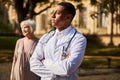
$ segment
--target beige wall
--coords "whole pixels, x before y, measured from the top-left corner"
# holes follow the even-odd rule
[[[80,18],[81,20],[80,16],[81,12],[80,14],[79,10],[76,10],[76,14],[74,19],[72,23],[72,25],[82,32],[83,33],[92,34],[96,33],[94,34],[100,34],[98,35],[102,34],[100,35],[106,34],[110,34],[111,30],[111,14],[108,15],[108,19],[107,24],[105,27],[101,26],[98,28],[97,25],[97,19],[94,19],[94,20],[90,17],[90,13],[93,11],[97,11],[97,8],[90,5],[90,0],[83,0],[84,7],[86,7],[86,11],[84,15],[85,16],[86,24],[85,22],[86,27],[83,27],[79,26]],[[51,18],[51,13],[54,8],[55,5],[53,5],[52,8],[50,8],[44,12],[39,15],[37,15],[35,20],[36,22],[36,29],[35,34],[39,34],[37,35],[45,33],[49,31],[51,27],[49,22]],[[17,16],[13,6],[10,6],[8,11],[9,13],[9,19],[12,25],[13,24],[14,26],[14,22],[17,22]],[[120,24],[116,26],[116,24],[114,24],[114,34],[120,34]],[[39,7],[36,8],[36,11],[40,11],[41,9],[40,5]],[[66,0],[54,0],[59,2],[64,1],[68,1]],[[75,6],[75,8],[77,3],[74,3],[71,1]],[[46,4],[44,7],[47,6]],[[44,19],[43,17],[44,14]],[[102,33],[101,31],[102,29]],[[46,21],[43,21],[44,20]]]
[[[86,23],[85,22],[86,27],[83,27],[79,26],[79,24],[81,17],[80,19],[80,14],[79,10],[76,10],[76,14],[74,19],[72,23],[73,26],[82,33],[87,34],[92,34],[96,33],[94,34],[105,35],[109,35],[111,31],[111,14],[109,14],[107,18],[108,18],[107,24],[104,28],[103,26],[97,27],[97,19],[94,19],[94,20],[90,17],[90,13],[93,11],[97,11],[97,8],[90,5],[90,0],[83,0],[84,7],[86,7],[85,17]],[[44,12],[39,15],[37,15],[35,19],[36,23],[36,29],[35,33],[36,35],[40,35],[45,33],[49,31],[51,28],[49,21],[50,21],[51,17],[51,13],[54,8],[55,5],[53,5],[52,8],[50,8]],[[120,34],[120,24],[116,26],[114,23],[114,34]],[[14,17],[14,16],[17,17],[15,16],[17,15],[13,14],[14,10],[10,10],[14,8],[10,8],[9,12],[10,18],[11,21]],[[109,37],[101,37],[102,41],[105,42],[106,45],[109,41]],[[119,37],[115,38],[114,39],[115,45],[118,45],[120,42]],[[35,9],[39,11],[41,8],[39,7]],[[55,0],[59,2],[62,1],[64,1],[62,0]],[[75,5],[76,5],[76,3],[72,3]],[[65,1],[67,0],[64,0]]]
[[[110,41],[110,36],[100,36],[100,38],[105,45],[108,45]],[[120,36],[114,36],[113,38],[113,42],[115,46],[120,46]]]
[[[80,30],[82,29],[82,32],[92,34],[96,33],[94,34],[100,34],[98,35],[102,34],[100,35],[106,34],[110,34],[111,30],[111,14],[108,15],[106,24],[108,25],[104,26],[100,26],[98,29],[97,24],[97,18],[93,20],[90,16],[90,13],[93,11],[97,11],[97,7],[94,7],[90,5],[90,0],[84,0],[83,2],[85,8],[86,6],[86,12],[85,17],[86,15],[85,19],[86,17],[86,21],[85,25],[86,23],[86,28],[81,27],[83,28],[79,28],[82,26],[79,26],[79,21],[80,15],[79,17],[80,13],[79,10],[76,10],[76,16],[75,16],[73,21],[72,24],[73,26]],[[47,30],[45,31],[48,31],[50,29],[47,29],[51,27],[50,26],[48,23],[51,17],[50,13],[51,14],[50,12],[54,9],[52,8],[51,8],[46,11],[48,13],[44,13],[47,15],[46,24],[46,26]],[[114,34],[120,34],[120,26],[117,27],[114,23]],[[38,27],[42,27],[40,25],[41,23],[39,19],[39,23],[36,24],[40,26],[36,26]],[[58,2],[63,1],[61,0],[60,1],[58,0]],[[73,3],[74,5],[76,4],[74,3]],[[39,30],[39,31],[43,32],[40,30]],[[38,30],[37,33],[39,33]],[[36,19],[37,21],[37,16]],[[103,30],[102,32],[100,31]],[[41,13],[40,15],[42,15]]]

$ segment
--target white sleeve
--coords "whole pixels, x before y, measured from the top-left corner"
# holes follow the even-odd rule
[[[40,76],[41,77],[48,77],[52,76],[51,71],[46,68],[40,61],[43,57],[44,56],[43,45],[41,44],[41,40],[39,40],[39,41],[33,53],[33,54],[30,59],[30,70],[34,73]]]
[[[45,59],[44,64],[50,71],[56,75],[66,76],[71,74],[77,70],[81,63],[83,59],[86,46],[86,38],[82,36],[83,37],[76,37],[72,42],[70,48],[71,49],[70,52],[70,57],[67,59],[65,59],[61,61],[53,61],[50,59]]]

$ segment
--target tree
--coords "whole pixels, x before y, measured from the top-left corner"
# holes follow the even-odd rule
[[[18,17],[18,22],[22,22],[21,21],[28,18],[33,19],[34,17],[35,16],[41,13],[49,8],[54,4],[55,0],[52,0],[52,2],[49,0],[0,0],[0,3],[4,5],[7,4],[10,6],[10,5],[14,6],[15,9],[17,13]],[[38,3],[39,4],[42,6],[48,4],[48,6],[47,6],[43,9],[36,13],[35,10],[35,9]]]
[[[31,19],[35,17],[33,16],[35,16],[46,10],[52,6],[54,4],[55,0],[54,0],[51,2],[48,0],[13,0],[13,4],[15,7],[16,11],[18,15],[18,20],[19,22],[27,18],[31,18]],[[34,11],[37,5],[38,4],[42,5],[40,6],[47,4],[48,3],[50,4],[43,9],[36,13],[35,11]]]
[[[85,0],[70,0],[68,1],[72,1],[76,3],[77,5],[77,7],[75,8],[79,9],[80,12],[84,7],[83,3],[81,2]]]
[[[109,45],[111,46],[115,45],[113,43],[113,35],[114,31],[113,33],[114,25],[113,27],[114,19],[114,15],[116,11],[117,13],[120,8],[120,0],[99,0],[101,2],[99,3],[98,4],[98,0],[92,0],[91,0],[91,4],[95,6],[96,6],[97,3],[99,6],[102,6],[103,10],[108,10],[106,11],[109,13],[111,13],[111,28],[110,41]],[[101,11],[103,12],[105,11]]]
[[[51,7],[55,2],[55,0],[0,0],[0,1],[3,5],[8,4],[9,7],[10,5],[13,6],[16,12],[18,19],[17,17],[18,20],[16,21],[18,21],[15,27],[16,27],[15,31],[18,30],[18,34],[20,32],[20,28],[19,25],[20,27],[19,23],[24,20],[30,18],[28,19],[32,19],[37,15],[41,13]],[[42,8],[42,6],[47,5],[47,6],[41,9],[40,7],[40,11],[39,12],[35,12],[35,7],[36,9],[37,5],[40,5]]]

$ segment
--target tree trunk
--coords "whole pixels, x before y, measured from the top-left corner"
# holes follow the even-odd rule
[[[111,13],[111,28],[110,41],[109,46],[114,46],[113,39],[113,28],[114,30],[113,25],[114,18],[113,17],[113,13]]]

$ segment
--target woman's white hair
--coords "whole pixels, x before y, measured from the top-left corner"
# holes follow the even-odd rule
[[[36,27],[34,20],[28,19],[26,20],[25,20],[20,23],[20,25],[21,29],[24,25],[28,25],[30,28],[32,33],[33,32],[35,31],[35,25]]]

